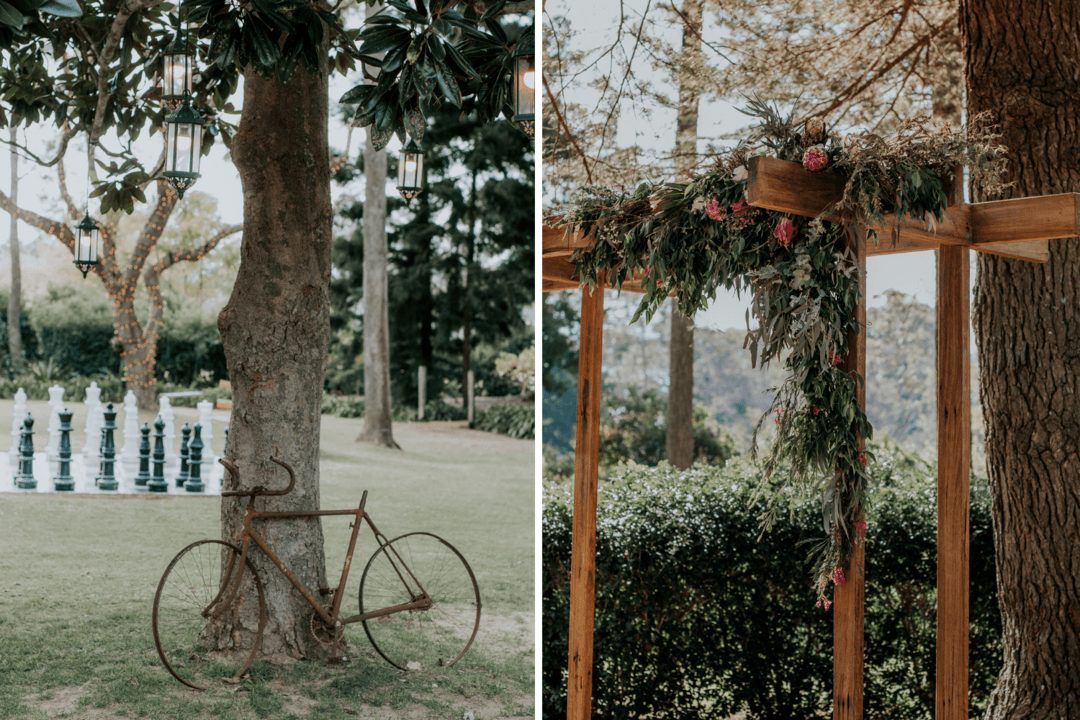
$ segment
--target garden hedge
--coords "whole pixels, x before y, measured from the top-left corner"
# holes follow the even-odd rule
[[[669,467],[620,466],[601,482],[598,512],[597,585],[593,718],[722,719],[742,711],[748,720],[793,720],[830,717],[832,614],[815,606],[807,542],[821,539],[821,501],[791,501],[767,532],[760,525],[767,508],[756,492],[758,471],[750,463],[736,462],[722,468],[697,467],[684,473]],[[866,555],[866,718],[898,720],[932,718],[934,678],[935,493],[932,467],[901,452],[879,448],[872,474]],[[565,716],[565,680],[572,489],[567,483],[547,483],[543,513],[543,715],[553,720]],[[971,716],[981,714],[1000,665],[1000,622],[997,608],[989,505],[983,480],[974,479],[971,515]]]

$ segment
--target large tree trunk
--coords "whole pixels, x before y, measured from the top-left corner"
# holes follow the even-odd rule
[[[332,220],[328,148],[328,86],[325,68],[315,73],[298,68],[286,84],[250,69],[244,75],[244,102],[239,128],[231,148],[243,187],[244,219],[240,266],[230,299],[218,318],[233,394],[228,457],[240,467],[243,488],[261,484],[277,489],[287,484],[285,473],[268,459],[276,452],[296,469],[297,485],[291,494],[257,501],[261,510],[314,510],[319,508],[320,409],[329,337],[329,292]],[[309,631],[310,607],[262,552],[251,554],[265,586],[269,615],[262,648],[264,655],[320,656],[325,653]],[[326,587],[323,535],[320,520],[311,518],[271,521],[261,525],[278,555],[310,589]],[[233,539],[240,526],[244,502],[230,498],[222,500],[222,536]],[[250,631],[254,617],[226,617],[217,629],[220,637],[235,631]]]
[[[975,294],[975,314],[996,557],[999,598],[1003,625],[1004,662],[987,716],[991,720],[1054,720],[1077,717],[1080,707],[1080,493],[1077,479],[1080,475],[1080,345],[1080,240],[1052,242],[1049,264],[1037,265],[980,255]],[[1080,191],[1077,149],[1080,144],[1080,6],[1069,0],[1044,1],[1027,8],[1006,0],[964,0],[961,4],[969,113],[994,112],[1009,151],[1014,196]]]
[[[24,351],[21,333],[21,272],[20,249],[18,233],[18,219],[15,212],[11,212],[9,237],[10,255],[10,290],[6,316],[8,339],[8,350],[12,370],[17,372],[21,369]],[[18,172],[18,155],[15,145],[17,138],[16,129],[13,125],[10,129],[11,150],[10,155],[10,201],[17,206],[19,181]]]
[[[114,325],[116,329],[116,341],[120,347],[123,376],[126,387],[134,392],[138,407],[143,410],[153,410],[157,408],[155,368],[156,364],[157,332],[150,338],[137,317],[133,296],[126,296],[122,298],[114,298]]]
[[[386,184],[387,162],[385,151],[375,150],[369,136],[365,141],[364,158],[365,180],[365,201],[363,211],[363,293],[364,309],[363,332],[364,386],[364,426],[358,440],[387,447],[398,448],[392,434],[392,410],[390,366],[387,254],[386,215]]]
[[[473,306],[471,289],[474,271],[477,225],[477,170],[474,166],[471,177],[471,186],[467,210],[467,220],[468,226],[465,246],[462,311],[463,348],[462,353],[462,402],[467,414],[469,413],[469,391],[468,380],[472,365],[472,340]]]
[[[694,342],[694,324],[674,307],[671,316],[669,356],[669,389],[666,416],[666,451],[669,462],[677,467],[686,468],[692,464],[694,452],[693,429]],[[677,174],[681,176],[689,175],[695,166],[701,74],[701,35],[704,0],[685,0],[682,11],[683,28],[682,47],[677,73],[677,81],[679,85],[677,129],[675,154]]]

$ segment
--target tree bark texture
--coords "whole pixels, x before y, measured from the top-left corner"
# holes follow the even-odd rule
[[[677,309],[673,308],[671,319],[669,357],[669,390],[666,414],[666,451],[669,462],[676,467],[687,468],[692,464],[694,453],[693,426],[694,346],[694,323]],[[683,28],[681,61],[678,67],[678,111],[675,155],[677,174],[686,177],[693,171],[696,159],[700,72],[702,58],[701,35],[704,0],[685,0],[682,11]]]
[[[363,212],[363,289],[364,312],[363,331],[364,391],[365,408],[363,430],[358,440],[388,447],[397,448],[392,431],[392,407],[390,369],[387,252],[386,216],[387,212],[386,183],[387,166],[386,151],[375,150],[369,136],[365,141],[364,158],[365,180],[365,200]]]
[[[21,333],[21,271],[20,248],[18,232],[18,217],[13,211],[10,215],[9,236],[10,258],[10,290],[6,316],[8,339],[8,347],[11,369],[16,372],[21,369],[24,351]],[[11,150],[10,155],[10,195],[12,203],[17,205],[19,180],[18,171],[18,154],[15,148],[17,137],[16,129],[13,125],[10,129]]]
[[[975,324],[980,370],[980,390],[986,425],[986,450],[992,506],[999,597],[1003,626],[1004,661],[987,715],[988,720],[1060,720],[1080,716],[1080,402],[1080,240],[1052,242],[1049,264],[1036,265],[983,255],[978,259],[975,295]],[[1023,5],[1003,0],[962,0],[960,14],[966,64],[965,76],[970,115],[989,110],[1000,124],[1009,155],[1014,196],[1080,191],[1080,5],[1068,0],[1047,0]]]
[[[115,334],[115,342],[119,343],[125,386],[134,392],[138,407],[144,410],[153,410],[157,408],[155,373],[158,335],[164,308],[162,304],[151,302],[149,319],[145,326],[139,323],[133,295],[113,296],[114,306],[113,310]]]
[[[243,189],[244,219],[240,266],[231,296],[218,319],[234,396],[228,456],[241,470],[240,488],[260,484],[276,490],[287,483],[286,473],[268,460],[275,453],[295,468],[297,480],[292,494],[257,500],[259,510],[314,510],[319,508],[320,409],[329,337],[329,288],[332,227],[328,146],[328,85],[325,67],[318,73],[298,68],[288,82],[261,76],[251,68],[245,73],[243,109],[239,129],[231,148]],[[316,657],[341,650],[320,646],[309,629],[310,607],[262,552],[253,551],[252,558],[265,586],[269,617],[262,647],[262,654]],[[284,562],[312,590],[326,586],[322,525],[318,519],[260,520],[259,527]],[[225,497],[221,508],[222,536],[228,540],[236,537],[245,501]],[[215,629],[222,644],[255,628],[256,617],[226,616]],[[235,487],[235,480],[225,479],[226,488]]]

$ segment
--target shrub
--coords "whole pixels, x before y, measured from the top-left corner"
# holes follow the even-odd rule
[[[170,313],[164,322],[158,342],[156,371],[157,377],[166,381],[188,386],[195,384],[212,384],[228,377],[223,344],[215,322],[201,317],[178,317]]]
[[[603,401],[601,426],[600,463],[605,466],[614,466],[621,462],[631,461],[647,465],[654,465],[666,458],[666,398],[654,389],[642,390],[631,386],[625,395],[606,396]],[[706,411],[698,405],[694,407],[694,457],[696,462],[723,463],[735,454],[735,444],[732,438],[707,416]]]
[[[756,467],[736,462],[724,468],[697,467],[681,473],[666,465],[651,469],[631,464],[617,468],[599,487],[596,588],[597,592],[593,718],[724,718],[741,711],[750,720],[830,717],[832,616],[815,607],[804,543],[820,536],[820,500],[793,501],[769,532],[760,531],[764,503],[755,499]],[[865,694],[866,718],[929,719],[933,709],[936,506],[932,467],[896,452],[880,449],[872,473],[867,550]],[[565,712],[565,669],[572,495],[568,484],[547,483],[543,513],[543,717],[560,718]],[[1000,662],[1000,640],[988,498],[983,491],[973,493],[971,512],[971,716],[983,711]]]
[[[513,438],[524,439],[530,439],[534,437],[535,422],[535,413],[533,404],[503,403],[477,413],[473,425],[474,429],[507,435]]]
[[[88,291],[54,287],[50,289],[46,297],[36,301],[30,313],[30,321],[36,337],[37,358],[55,363],[58,374],[95,375],[99,373],[116,373],[120,371],[119,355],[113,344],[114,335],[112,313],[107,301],[103,296],[91,295]]]
[[[362,417],[364,413],[364,401],[359,398],[348,396],[339,396],[324,394],[321,409],[322,414],[328,414],[346,418],[351,418]]]

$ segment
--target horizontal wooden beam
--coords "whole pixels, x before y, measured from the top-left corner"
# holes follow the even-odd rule
[[[904,218],[897,228],[895,216],[886,216],[879,230],[879,250],[870,242],[868,255],[931,249],[944,245],[968,246],[977,251],[1033,262],[1045,262],[1050,254],[1047,241],[1080,236],[1080,193],[1061,194],[957,205],[946,208],[943,220],[930,222]],[[844,183],[842,178],[827,172],[811,173],[796,163],[760,156],[751,159],[747,198],[752,205],[791,214],[814,217],[826,211],[842,198]]]
[[[575,249],[591,247],[593,239],[580,230],[563,225],[545,224],[543,228],[542,239],[542,251],[544,256],[569,256]]]

